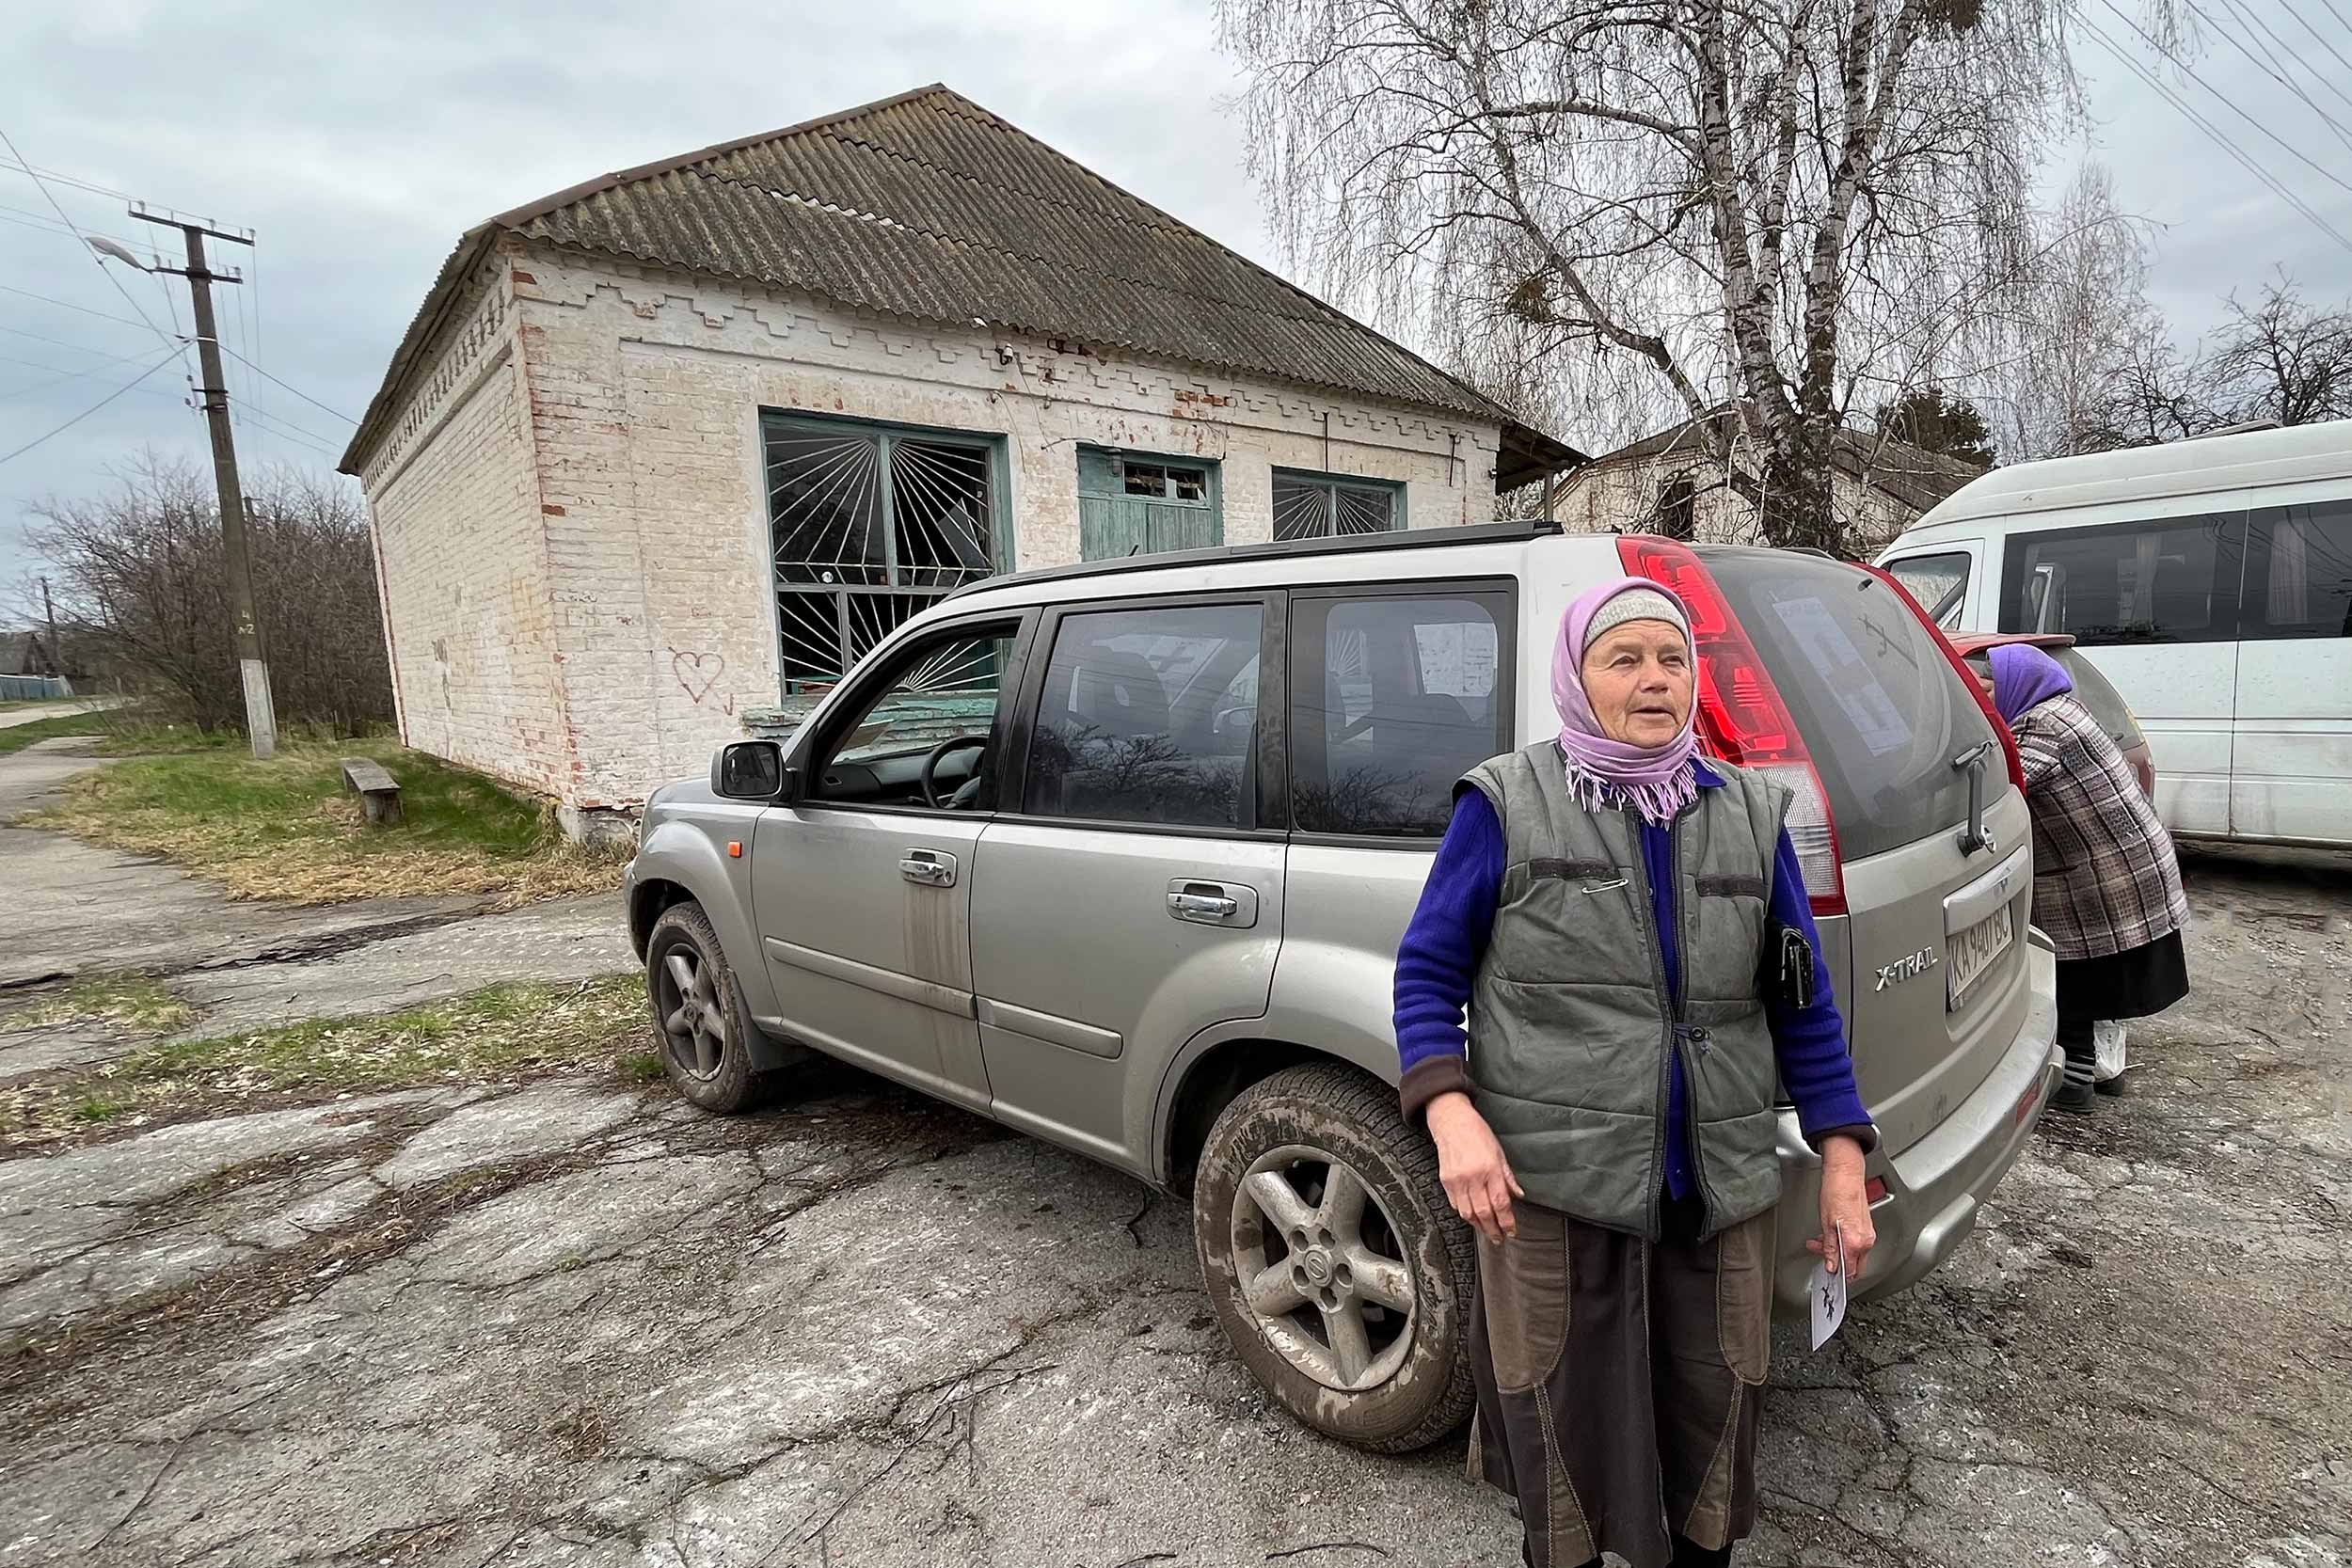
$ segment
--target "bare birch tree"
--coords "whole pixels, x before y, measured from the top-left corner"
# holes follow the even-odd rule
[[[2138,397],[2165,381],[2158,318],[2144,293],[2149,269],[2148,225],[2117,210],[2108,171],[2095,161],[2081,165],[2055,211],[2036,221],[2042,238],[2029,261],[2027,284],[2013,297],[2023,311],[2011,324],[2008,345],[1976,379],[1977,401],[1994,411],[2003,454],[2013,461],[2106,450],[2134,443]]]
[[[1637,378],[1665,389],[1685,416],[1734,403],[1762,460],[1750,472],[1732,462],[1736,428],[1706,420],[1707,439],[1758,513],[1764,539],[1837,549],[1843,530],[1828,498],[1832,441],[1859,395],[1867,407],[1915,384],[1920,366],[1960,346],[1994,294],[2023,277],[2024,198],[2049,119],[2073,103],[2062,27],[2072,0],[1217,0],[1220,40],[1244,66],[1247,135],[1270,219],[1292,264],[1397,330],[1454,345],[1455,362],[1478,363],[1480,345],[1534,346],[1572,399],[1605,395]]]

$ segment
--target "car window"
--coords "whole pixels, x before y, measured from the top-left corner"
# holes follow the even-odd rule
[[[2122,697],[2080,652],[2069,646],[2044,650],[2067,673],[2074,686],[2074,695],[2122,751],[2144,742],[2144,737]],[[1972,671],[1985,680],[1992,679],[1989,647],[1967,655],[1966,661]]]
[[[1886,569],[1939,625],[1957,609],[1965,593],[1972,560],[1965,550],[1910,557],[1888,562]]]
[[[1025,810],[1037,815],[1200,826],[1248,827],[1253,819],[1254,746],[1262,607],[1249,604],[1086,612],[1061,618],[1044,674],[1025,789]]]
[[[933,788],[943,800],[977,779],[994,776],[993,734],[1003,680],[1011,658],[1016,627],[993,626],[922,639],[896,655],[877,689],[852,720],[832,730],[831,749],[817,759],[808,791],[811,799],[926,806],[920,784],[921,762],[940,743],[963,736],[975,742],[943,756],[933,771]],[[969,805],[974,791],[966,790],[957,805]]]
[[[2230,641],[2237,635],[2238,587],[2245,546],[2244,514],[2233,512],[2091,528],[2012,534],[2005,553],[1999,629],[2006,632],[2065,632],[2081,645]]]
[[[1737,548],[1709,553],[1706,563],[1756,649],[1800,732],[1828,796],[1840,851],[1850,861],[1897,847],[1959,824],[1966,815],[1968,778],[1950,759],[1994,737],[1980,709],[1953,671],[1936,635],[1878,580],[1820,558],[1772,550]],[[1770,750],[1775,737],[1762,735],[1747,738]]]
[[[2244,637],[2250,639],[2344,638],[2352,635],[2352,499],[2261,509],[2252,513],[2244,604]]]
[[[1495,593],[1422,597],[1304,598],[1295,601],[1290,724],[1294,823],[1302,832],[1429,837],[1442,833],[1450,816],[1453,785],[1464,772],[1507,748],[1509,716],[1501,674],[1508,597]]]

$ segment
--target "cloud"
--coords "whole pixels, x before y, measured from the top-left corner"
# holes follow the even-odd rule
[[[623,5],[613,0],[430,0],[367,8],[255,0],[24,0],[0,8],[0,124],[38,165],[258,230],[249,285],[222,291],[224,337],[285,380],[351,416],[360,413],[432,277],[461,230],[498,212],[593,176],[943,80],[1138,195],[1265,263],[1277,261],[1244,169],[1239,130],[1219,103],[1240,85],[1215,49],[1204,0],[1053,0],[985,7],[960,0]],[[2287,263],[2323,293],[2342,291],[2350,259],[2249,178],[2152,92],[2090,50],[2091,102],[2122,203],[2167,225],[2154,282],[2161,303],[2184,324],[2202,325],[2219,294]],[[0,452],[83,412],[163,348],[147,329],[0,293]],[[16,531],[27,497],[91,487],[101,466],[143,442],[200,454],[204,435],[175,367],[0,470],[0,590],[30,565]],[[0,282],[115,317],[132,313],[24,177],[1,172]],[[255,420],[240,435],[244,460],[330,465],[350,427],[236,368],[230,390],[264,417],[324,437],[328,453]],[[2219,46],[2199,70],[2322,157],[2344,150],[2308,109]],[[183,284],[124,275],[130,293],[160,325],[187,322]],[[76,223],[119,234],[140,230],[110,198],[58,188]],[[2271,149],[2270,163],[2352,233],[2352,202]]]

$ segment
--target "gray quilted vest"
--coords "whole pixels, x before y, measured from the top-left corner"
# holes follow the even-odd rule
[[[1530,1200],[1615,1230],[1660,1238],[1670,1053],[1682,1053],[1697,1193],[1705,1204],[1704,1236],[1771,1208],[1779,1196],[1775,1058],[1756,979],[1776,847],[1790,792],[1753,774],[1710,760],[1724,786],[1703,789],[1672,827],[1683,1003],[1678,1019],[1669,1000],[1636,817],[1624,808],[1590,812],[1569,794],[1558,743],[1550,740],[1492,759],[1465,777],[1492,803],[1505,834],[1505,875],[1469,1013],[1469,1064],[1476,1101]]]

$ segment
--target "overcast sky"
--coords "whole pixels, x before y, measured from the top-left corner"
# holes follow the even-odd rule
[[[1206,0],[884,0],[628,5],[595,0],[405,0],[399,6],[325,6],[280,0],[12,0],[0,7],[0,128],[36,167],[258,231],[257,249],[218,259],[246,264],[253,283],[223,291],[222,339],[316,405],[231,362],[230,389],[258,412],[239,433],[241,461],[332,465],[409,318],[459,232],[495,213],[593,176],[943,80],[1109,178],[1257,260],[1276,265],[1228,106],[1235,74],[1215,49]],[[2163,224],[2153,284],[2157,304],[2193,336],[2230,288],[2250,289],[2282,262],[2317,294],[2352,293],[2352,255],[2269,192],[2177,110],[2087,39],[2080,49],[2099,144],[2124,208]],[[0,168],[0,454],[87,411],[167,352],[139,311],[165,332],[186,327],[185,284],[118,270],[127,301],[56,220],[40,184]],[[2175,89],[2335,229],[2352,237],[2352,143],[2226,40],[2210,38],[2195,81]],[[201,456],[204,432],[175,363],[0,467],[0,596],[37,566],[20,535],[28,499],[101,485],[100,467],[143,443]],[[2212,0],[2267,18],[2292,58],[2318,61],[2339,93],[2352,84],[2352,38],[2322,0]],[[163,233],[126,217],[120,198],[50,182],[74,225],[150,247]],[[2086,12],[2143,62],[2154,57],[2103,0],[2084,0]],[[2296,77],[2347,128],[2352,100]],[[2321,167],[2315,170],[2237,115],[2235,104]],[[2080,152],[2067,149],[2053,160],[2061,178]]]

